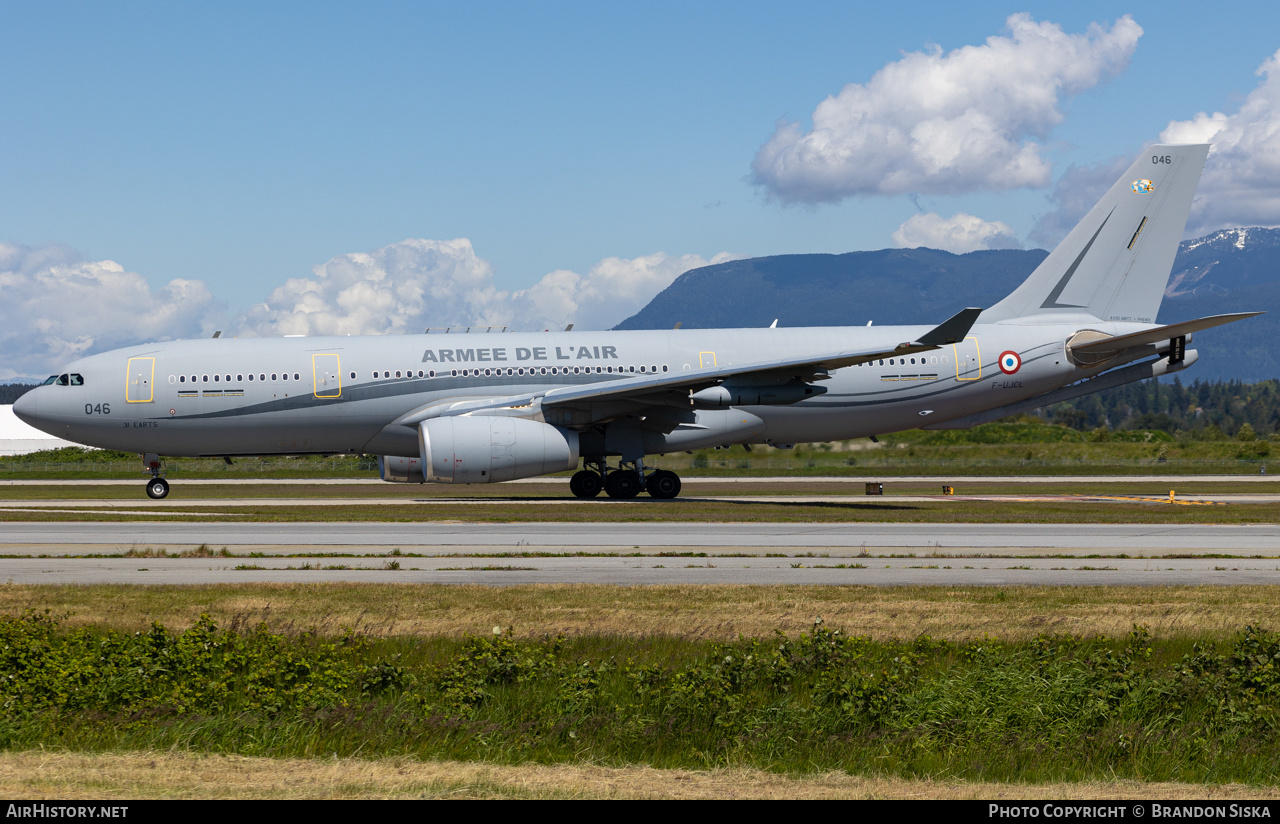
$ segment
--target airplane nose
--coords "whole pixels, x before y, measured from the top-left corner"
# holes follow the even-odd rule
[[[38,411],[39,403],[36,390],[30,390],[18,398],[13,405],[13,411],[16,417],[27,424],[38,428]]]

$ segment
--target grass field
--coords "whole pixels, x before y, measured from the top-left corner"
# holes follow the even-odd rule
[[[740,446],[650,457],[649,463],[691,477],[723,475],[754,476],[790,475],[863,476],[933,475],[1140,474],[1260,474],[1280,442],[1265,437],[1246,441],[1177,439],[1159,430],[1145,430],[1087,433],[1047,424],[1016,421],[987,424],[971,430],[928,432],[917,430],[887,435],[876,442],[860,440],[799,445],[788,451],[760,445],[749,451]],[[260,458],[237,458],[231,465],[215,458],[172,458],[165,462],[170,479],[197,478],[377,478],[376,461],[370,456],[273,456]],[[142,464],[135,454],[70,449],[0,458],[0,479],[142,478]]]
[[[1125,635],[1134,625],[1146,625],[1154,637],[1220,642],[1245,625],[1280,627],[1280,589],[1260,586],[1132,587],[1007,587],[645,586],[541,585],[504,587],[391,584],[256,584],[205,586],[36,586],[0,584],[0,614],[17,615],[28,609],[51,610],[69,627],[94,626],[125,633],[145,631],[155,620],[169,626],[189,626],[206,613],[219,625],[243,631],[264,622],[274,631],[291,634],[313,631],[332,638],[352,630],[371,637],[449,637],[490,633],[492,626],[511,627],[517,638],[604,636],[637,639],[666,636],[702,641],[731,641],[741,636],[766,639],[776,632],[795,634],[809,630],[819,616],[830,626],[882,641],[926,635],[959,643],[986,636],[1012,642],[1025,641],[1041,633]]]
[[[315,797],[407,796],[524,797],[973,797],[1013,796],[1268,797],[1280,776],[1280,637],[1251,623],[1274,618],[1272,589],[915,589],[879,594],[855,588],[566,588],[528,587],[494,594],[475,587],[157,587],[143,604],[122,588],[7,588],[0,626],[0,702],[1,783],[13,796],[46,791],[60,796]],[[195,609],[226,617],[137,627],[137,616],[179,618]],[[1100,630],[1134,618],[1157,620],[1113,635]],[[518,633],[496,622],[513,615],[535,618]],[[728,613],[753,622],[737,635],[721,623]],[[946,635],[895,632],[934,624]],[[46,603],[49,610],[13,612],[23,603]],[[77,607],[79,615],[63,621],[55,610]],[[252,767],[269,775],[244,781]]]

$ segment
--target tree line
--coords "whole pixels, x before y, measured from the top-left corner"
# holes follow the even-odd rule
[[[1186,385],[1176,376],[1172,382],[1146,381],[1132,383],[1041,409],[1038,414],[1047,421],[1080,430],[1108,429],[1113,430],[1159,430],[1196,439],[1213,440],[1252,434],[1267,436],[1280,431],[1280,382],[1274,379],[1251,383],[1239,381],[1196,381]]]

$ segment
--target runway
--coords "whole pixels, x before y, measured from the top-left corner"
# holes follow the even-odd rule
[[[0,579],[16,583],[131,583],[172,584],[331,581],[455,582],[500,585],[536,583],[682,584],[695,583],[924,585],[1280,583],[1280,525],[1078,525],[1067,529],[1055,524],[869,524],[705,523],[615,524],[547,523],[478,524],[312,523],[251,524],[30,522],[5,524],[0,545]],[[170,557],[202,546],[215,557]]]
[[[786,558],[715,556],[702,557],[644,556],[636,557],[552,557],[483,559],[462,557],[296,558],[216,558],[6,559],[0,562],[0,572],[7,582],[17,584],[123,584],[180,585],[259,583],[314,583],[329,582],[481,584],[485,585],[552,584],[670,585],[704,584],[909,586],[913,585],[994,586],[1041,585],[1252,585],[1280,583],[1280,559],[1154,559],[968,558]]]

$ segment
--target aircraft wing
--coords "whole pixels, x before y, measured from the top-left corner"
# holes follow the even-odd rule
[[[694,390],[718,384],[732,378],[774,376],[781,382],[792,378],[825,379],[827,371],[889,357],[894,357],[932,350],[963,339],[982,310],[971,308],[962,311],[915,341],[902,342],[891,348],[879,348],[833,352],[816,357],[806,356],[741,364],[731,364],[661,375],[631,377],[616,381],[577,387],[564,387],[550,390],[541,398],[544,406],[567,405],[575,402],[610,400],[646,395],[659,391],[678,389]]]
[[[488,409],[517,408],[539,402],[543,407],[575,405],[605,401],[638,400],[660,393],[681,390],[694,391],[722,383],[733,378],[747,377],[776,379],[779,384],[797,378],[804,380],[823,380],[828,371],[888,357],[896,357],[936,349],[963,339],[981,313],[980,308],[966,308],[914,341],[902,342],[891,348],[872,348],[737,364],[729,364],[665,374],[637,375],[580,386],[554,388],[540,393],[449,402],[414,411],[400,419],[399,423],[412,426],[427,418],[468,414]]]

